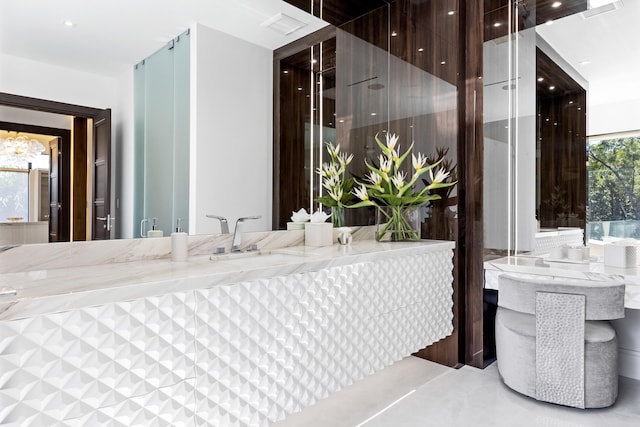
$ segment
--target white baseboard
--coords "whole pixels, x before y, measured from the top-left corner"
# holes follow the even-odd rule
[[[640,351],[619,348],[619,375],[637,380],[640,380]]]

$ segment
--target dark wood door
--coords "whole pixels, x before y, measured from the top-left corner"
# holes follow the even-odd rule
[[[61,181],[59,172],[61,159],[59,153],[59,140],[55,140],[50,143],[49,154],[50,163],[49,182],[49,242],[58,242],[60,235],[60,223],[61,217],[60,213],[61,209],[60,192]]]
[[[115,233],[112,233],[115,221],[110,208],[110,183],[111,123],[111,109],[102,110],[94,119],[93,126],[93,167],[92,218],[92,240],[104,240],[111,239]]]

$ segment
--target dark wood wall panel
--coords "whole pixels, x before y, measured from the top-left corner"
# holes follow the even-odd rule
[[[569,226],[585,228],[586,224],[587,189],[586,162],[586,91],[546,55],[540,49],[536,49],[537,76],[545,79],[538,84],[537,97],[538,124],[537,133],[540,154],[539,163],[539,216],[541,227],[550,228]],[[553,85],[554,89],[548,89]]]
[[[87,191],[87,118],[74,117],[73,122],[73,202],[72,210],[73,222],[73,241],[82,241],[86,240],[86,233]]]

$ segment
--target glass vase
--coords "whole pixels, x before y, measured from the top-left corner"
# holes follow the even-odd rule
[[[345,207],[343,206],[332,206],[331,209],[331,217],[334,228],[337,228],[344,227],[345,223]]]
[[[383,206],[378,209],[377,216],[375,238],[378,241],[415,241],[420,240],[420,223],[419,206]]]

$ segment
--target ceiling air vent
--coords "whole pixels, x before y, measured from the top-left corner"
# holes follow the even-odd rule
[[[270,28],[279,33],[284,35],[288,35],[301,28],[307,25],[307,24],[283,13],[279,13],[264,21],[260,26]]]
[[[600,0],[596,2],[592,0],[590,3],[591,8],[588,10],[580,13],[580,15],[583,19],[587,19],[601,14],[607,12],[614,10],[620,9],[623,5],[622,0],[612,1],[614,0]]]

